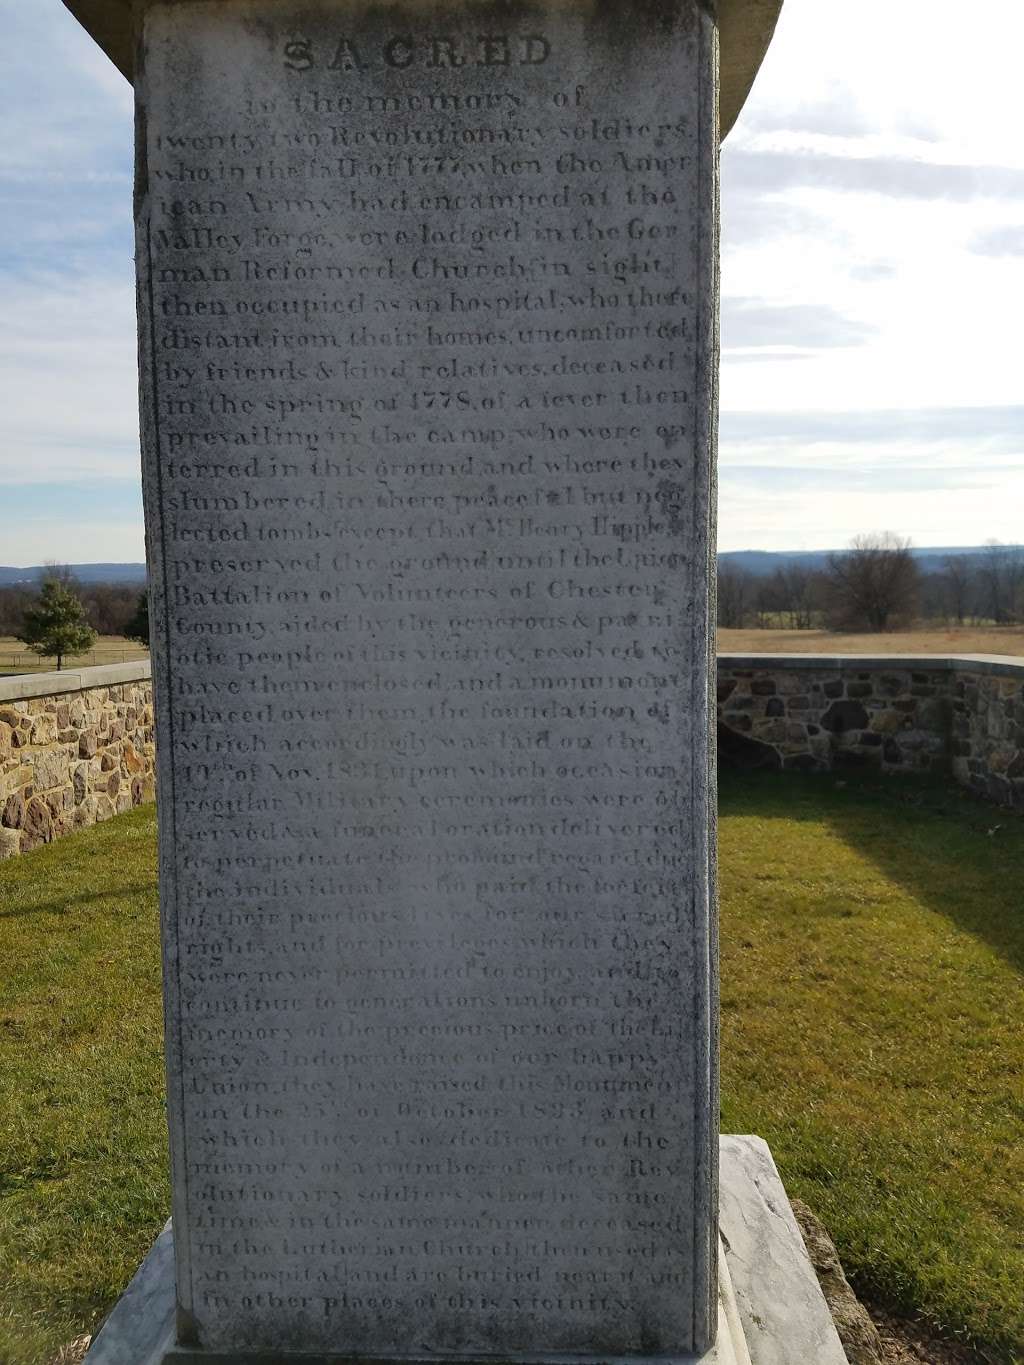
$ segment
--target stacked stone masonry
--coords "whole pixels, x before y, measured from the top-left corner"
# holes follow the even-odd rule
[[[719,753],[722,764],[818,772],[857,767],[889,772],[946,774],[997,804],[1024,809],[1024,659],[978,656],[900,658],[883,656],[721,655],[718,662]],[[0,861],[154,799],[155,743],[150,665],[146,662],[0,680]]]
[[[994,656],[897,656],[720,655],[718,662],[719,753],[722,764],[817,772],[856,767],[888,772],[948,774],[983,797],[1003,805],[1024,808],[1024,660]]]
[[[155,743],[152,689],[148,662],[63,673],[0,678],[0,860],[13,857],[74,830],[100,822],[154,798]]]

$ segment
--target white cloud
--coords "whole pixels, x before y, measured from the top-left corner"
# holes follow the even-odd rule
[[[8,284],[4,326],[0,335],[0,483],[9,485],[101,478],[125,478],[137,474],[139,464],[137,411],[134,288],[123,278],[70,281],[65,278],[38,274]],[[4,526],[5,543],[11,529]]]
[[[724,548],[840,545],[856,532],[885,524],[924,544],[1021,539],[1024,455],[1015,406],[1021,402],[1018,309],[1024,290],[1024,151],[1017,105],[1024,16],[1021,0],[989,0],[983,15],[966,14],[961,0],[786,0],[775,42],[723,158],[722,540]],[[138,460],[131,238],[131,89],[57,0],[0,0],[0,100],[5,136],[0,148],[0,279],[6,328],[0,333],[0,483],[7,487],[135,479]],[[141,557],[141,528],[97,517],[67,527],[69,559]],[[0,561],[27,563],[45,556],[54,527],[43,512],[3,528]]]
[[[1024,7],[1015,0],[995,0],[970,22],[952,0],[787,0],[778,31],[746,110],[723,155],[723,289],[772,322],[770,343],[752,347],[744,313],[723,312],[721,537],[724,548],[840,545],[854,533],[885,523],[925,544],[1020,539],[1024,488],[1018,300],[1024,297],[1024,155],[1017,106],[1019,52],[1024,36]]]
[[[58,0],[0,0],[0,97],[5,136],[0,147],[0,280],[4,301],[4,326],[0,334],[0,484],[9,489],[139,478],[133,270],[131,256],[131,190],[132,90]],[[1,560],[37,559],[32,537],[53,537],[51,519],[42,507],[37,521],[28,513],[2,527]],[[79,542],[101,544],[105,534],[84,523],[66,528],[73,541],[65,556],[80,558]],[[31,508],[23,491],[17,505]],[[127,540],[138,541],[137,525]]]

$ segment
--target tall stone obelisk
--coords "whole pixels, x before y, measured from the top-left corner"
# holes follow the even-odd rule
[[[484,1360],[692,1359],[711,1350],[720,1316],[711,716],[717,336],[718,33],[706,3],[379,5],[318,0],[149,0],[136,6],[137,217],[144,471],[159,728],[160,845],[177,1317],[166,1361]]]

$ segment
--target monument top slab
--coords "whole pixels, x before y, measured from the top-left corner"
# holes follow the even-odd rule
[[[720,40],[720,130],[723,138],[728,134],[742,109],[772,38],[783,0],[718,0],[718,17]],[[135,78],[135,45],[133,35],[132,0],[63,0],[66,6],[130,82]]]

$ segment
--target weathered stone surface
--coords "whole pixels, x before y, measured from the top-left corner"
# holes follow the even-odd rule
[[[816,656],[759,656],[753,669],[754,656],[723,656],[719,659],[719,751],[723,762],[749,765],[756,754],[740,742],[752,734],[774,751],[778,763],[758,755],[759,764],[823,771],[842,766],[873,765],[887,771],[946,772],[988,799],[1024,808],[1024,728],[1016,717],[1024,714],[1024,664],[1021,660],[971,656],[933,657],[913,667],[890,656],[849,656],[838,671],[823,668],[829,660]],[[774,696],[763,686],[764,682],[775,682]]]
[[[800,1200],[793,1199],[792,1209],[847,1358],[849,1365],[883,1365],[884,1359],[880,1337],[869,1315],[849,1285],[834,1244],[820,1221],[809,1207]]]
[[[53,837],[53,816],[46,802],[40,797],[35,797],[27,802],[21,844],[22,849],[26,850],[51,841]]]
[[[715,301],[713,24],[708,7],[509,5],[482,30],[475,7],[392,11],[253,1],[149,7],[137,88],[144,116],[139,209],[147,510],[156,553],[150,605],[158,626],[167,962],[188,964],[169,990],[170,1101],[182,1322],[206,1346],[395,1353],[680,1354],[709,1339],[716,1291],[713,1198],[717,1124],[711,1046],[708,601]],[[230,1255],[218,1221],[228,1214],[246,1227],[246,1255]],[[184,177],[222,210],[180,208]]]
[[[145,760],[128,740],[122,745],[122,768],[126,775],[131,776],[145,772]]]
[[[57,748],[41,753],[36,760],[34,766],[34,785],[37,791],[45,791],[55,787],[67,785],[70,771],[70,758],[67,750]]]
[[[8,828],[19,829],[23,827],[25,816],[25,799],[22,791],[16,791],[6,798],[0,820],[0,825]]]
[[[722,1183],[720,1319],[719,1341],[709,1352],[688,1360],[691,1365],[846,1365],[845,1357],[781,1182],[765,1144],[755,1137],[723,1137],[720,1142]],[[168,1224],[90,1349],[87,1365],[163,1365],[174,1336],[174,1276],[171,1229]]]
[[[55,716],[48,714],[39,714],[33,721],[30,733],[30,742],[37,746],[44,746],[57,742],[57,724]]]
[[[87,1365],[162,1365],[166,1351],[173,1346],[175,1335],[174,1244],[171,1226],[168,1222],[110,1316],[94,1338],[86,1357]]]
[[[822,728],[833,733],[841,733],[862,729],[868,725],[868,716],[863,706],[858,701],[844,700],[835,700],[821,716],[820,723]]]
[[[721,1235],[738,1302],[752,1365],[847,1365],[846,1356],[816,1278],[786,1194],[766,1143],[755,1137],[723,1136],[721,1140]]]
[[[18,830],[4,827],[0,827],[0,861],[15,857],[21,850],[21,835]]]
[[[720,131],[723,138],[736,121],[769,45],[783,0],[718,0],[721,59],[720,76]],[[67,7],[97,41],[121,72],[130,80],[134,79],[136,44],[130,8],[123,0],[63,0]]]

